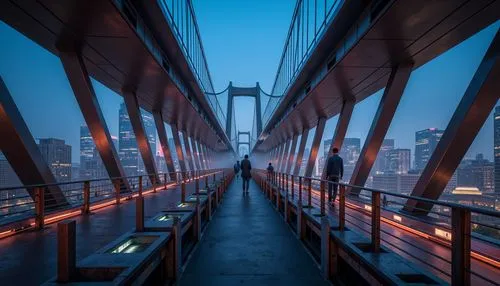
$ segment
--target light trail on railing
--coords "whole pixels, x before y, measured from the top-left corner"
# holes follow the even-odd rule
[[[214,175],[223,173],[223,171],[214,171],[182,180],[178,182],[172,182],[165,184],[164,183],[159,186],[154,188],[152,187],[147,190],[142,191],[143,196],[163,190],[167,190],[178,186],[182,183],[192,183],[203,178],[206,178]],[[43,220],[45,225],[51,224],[69,218],[82,215],[83,214],[82,205],[69,208],[56,213],[47,214]],[[15,228],[0,232],[0,239],[15,235],[27,230],[29,230],[35,227],[35,222],[31,221],[35,218],[27,218],[30,222],[24,227]],[[113,198],[102,200],[89,206],[89,211],[98,211],[116,205],[117,198]],[[125,194],[124,195],[120,194],[119,203],[129,201],[139,196],[138,192]],[[67,184],[73,183],[72,181]]]
[[[381,221],[391,226],[419,237],[438,244],[447,248],[451,251],[451,238],[445,238],[431,235],[422,231],[417,230],[403,224],[402,223],[383,216],[381,216]],[[489,257],[471,249],[471,257],[477,260],[493,267],[500,268],[500,261]],[[370,217],[371,207],[370,205],[364,204],[362,207],[346,201],[346,207],[352,210],[358,211],[366,216]],[[291,187],[291,184],[293,184],[295,194],[298,193],[299,184],[294,181],[288,180],[285,179],[282,187],[286,188],[287,184]],[[319,190],[311,188],[311,196],[316,201],[320,200],[321,194]],[[303,195],[307,196],[308,191],[306,181],[308,180],[303,180]],[[384,209],[385,211],[394,213],[392,210]],[[335,203],[339,204],[339,199],[337,198]],[[288,191],[292,191],[289,187]],[[409,244],[405,240],[402,241]],[[369,206],[370,208],[365,208]],[[325,190],[326,192],[326,185]]]

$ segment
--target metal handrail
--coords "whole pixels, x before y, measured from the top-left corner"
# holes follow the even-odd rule
[[[292,175],[292,200],[296,191],[294,186],[297,179],[299,183],[297,211],[305,206],[319,208],[321,216],[333,215],[338,217],[338,231],[347,231],[346,222],[351,227],[371,236],[371,248],[373,252],[379,252],[381,248],[381,243],[397,252],[402,252],[418,263],[422,263],[426,265],[433,271],[450,279],[452,284],[462,281],[471,281],[471,275],[486,282],[495,284],[495,276],[487,275],[472,267],[472,258],[481,263],[485,263],[493,269],[500,269],[500,259],[497,251],[500,246],[498,239],[491,237],[487,237],[474,232],[473,226],[478,224],[472,220],[472,213],[496,218],[500,217],[500,212],[452,203],[399,194],[379,189],[362,187],[340,182],[335,182],[319,178]],[[381,199],[381,194],[443,206],[450,208],[451,214],[446,220],[442,221],[445,225],[420,220],[419,216],[413,216],[409,213],[399,212],[395,209],[385,207]],[[288,204],[289,192],[289,174],[278,172],[269,173],[265,170],[257,169],[264,190],[270,198],[275,198],[278,211],[281,198]],[[413,238],[409,240],[387,231],[387,227],[393,227],[409,232],[411,237],[415,236],[438,244],[448,249],[446,257],[442,257],[426,249],[426,244],[414,243]],[[338,208],[326,210],[326,184],[335,184],[339,186],[339,197]],[[412,253],[412,249],[423,252],[451,266],[446,270],[441,266],[428,262],[417,254]],[[347,188],[353,188],[357,190],[364,190],[371,193],[371,201],[356,200],[357,196],[349,196]],[[499,231],[498,227],[493,225],[481,224],[486,227]],[[315,190],[311,188],[313,180],[316,188],[319,181],[319,189]],[[395,242],[394,238],[404,244],[404,247]],[[430,232],[428,226],[435,230]],[[422,228],[414,228],[422,224]],[[401,216],[406,218],[403,223]],[[284,213],[285,221],[288,216]],[[311,201],[311,194],[315,195]]]
[[[0,192],[3,191],[22,189],[27,189],[39,187],[45,187],[58,186],[72,184],[82,183],[87,182],[91,182],[108,181],[124,179],[132,179],[147,176],[156,176],[176,174],[183,174],[188,173],[191,171],[182,172],[169,172],[154,174],[146,174],[130,176],[118,177],[107,177],[95,179],[87,179],[79,180],[64,182],[58,182],[46,184],[40,184],[24,185],[8,187],[4,187],[0,188]],[[199,170],[202,171],[211,171],[209,170]]]

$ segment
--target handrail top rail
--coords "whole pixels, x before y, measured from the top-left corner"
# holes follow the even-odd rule
[[[120,177],[115,177],[92,179],[78,180],[74,181],[64,182],[59,182],[47,184],[40,184],[26,185],[7,187],[0,188],[0,192],[5,191],[21,189],[28,189],[44,187],[48,187],[66,185],[75,184],[79,184],[89,182],[112,181],[122,179],[130,179],[142,177],[156,176],[157,175],[183,174],[191,172],[196,172],[194,171],[187,171],[183,172],[179,171],[177,172],[169,172],[154,174],[146,174],[130,176]],[[217,168],[219,169],[199,170],[200,171],[206,171],[211,173],[205,174],[200,175],[204,176],[222,173],[224,168]]]
[[[347,187],[364,190],[371,192],[375,192],[392,196],[396,197],[428,203],[459,209],[468,210],[468,211],[493,217],[500,218],[500,211],[491,210],[470,206],[461,205],[456,203],[447,202],[406,195],[401,194],[383,190],[361,186],[352,185],[347,183],[335,182],[323,179],[310,177],[300,176],[294,176],[309,180],[313,180],[328,183],[336,184],[342,186]],[[274,172],[280,174],[293,175],[291,174],[280,172]],[[263,171],[267,172],[267,170],[261,169],[257,169]]]

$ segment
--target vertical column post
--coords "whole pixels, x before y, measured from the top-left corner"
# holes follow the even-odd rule
[[[141,174],[138,178],[138,196],[142,197],[143,193],[143,177]]]
[[[312,182],[311,178],[308,178],[308,207],[310,208],[312,205]]]
[[[185,182],[182,182],[181,185],[181,201],[183,204],[186,200],[186,187]]]
[[[452,275],[452,285],[471,285],[471,277],[470,273],[471,269],[471,215],[470,211],[464,208],[454,207],[452,210]]]
[[[89,214],[90,212],[90,183],[89,181],[85,181],[84,183],[83,196],[83,204],[82,213],[85,214]]]
[[[44,187],[36,187],[35,190],[35,228],[39,230],[44,228],[44,217],[45,201],[44,197],[45,189]]]
[[[325,196],[325,185],[324,181],[321,181],[320,184],[320,211],[321,215],[325,216],[325,205],[326,201]]]
[[[345,189],[346,189],[344,185],[340,185],[339,188],[339,193],[340,191],[339,198],[339,229],[340,231],[344,231],[345,227]]]
[[[308,137],[309,131],[308,129],[307,129],[302,132],[302,133],[296,160],[293,172],[293,175],[298,176],[300,172],[301,164],[302,164],[303,156]]]
[[[325,117],[320,117],[318,121],[313,139],[311,150],[309,156],[309,157],[304,176],[308,177],[312,177],[312,172],[314,167],[318,152],[321,141],[325,127],[326,119]]]
[[[323,275],[324,279],[329,280],[330,278],[330,226],[330,222],[327,216],[323,216],[321,219],[321,268]]]
[[[144,230],[144,197],[142,196],[138,196],[136,199],[136,232],[143,232]]]
[[[76,224],[74,220],[68,221],[67,220],[62,222],[58,223],[57,228],[57,282],[64,283],[70,281],[76,270]]]
[[[376,253],[380,251],[380,193],[376,191],[372,192],[372,201],[371,230],[371,240],[373,251],[374,252]]]
[[[114,186],[115,198],[115,202],[117,205],[120,204],[120,179],[115,179],[113,184]]]

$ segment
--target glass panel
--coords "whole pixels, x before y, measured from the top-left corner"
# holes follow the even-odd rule
[[[184,144],[184,135],[183,133],[179,131],[179,136],[181,144],[182,151],[184,156],[185,165],[186,169],[186,171],[191,171],[190,165],[189,161],[190,161],[187,155],[186,150],[186,146]]]

